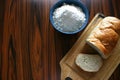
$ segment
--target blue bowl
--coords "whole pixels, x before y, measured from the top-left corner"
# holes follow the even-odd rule
[[[53,6],[50,10],[50,20],[53,27],[58,31],[64,34],[74,34],[79,32],[83,30],[86,26],[88,22],[89,18],[89,12],[86,6],[81,2],[77,0],[61,0],[59,1],[55,4]],[[72,32],[64,32],[60,30],[59,30],[55,27],[53,17],[53,13],[57,7],[58,9],[60,7],[65,3],[70,5],[74,5],[81,8],[83,11],[86,17],[86,19],[82,26],[79,28],[79,30]]]

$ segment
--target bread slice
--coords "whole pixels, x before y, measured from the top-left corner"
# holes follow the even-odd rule
[[[120,31],[120,20],[114,17],[107,17],[105,18],[95,27],[86,40],[87,43],[96,50],[97,50],[100,55],[105,59],[109,57],[110,56],[112,51],[115,47],[119,38],[120,34],[119,35]]]
[[[99,71],[99,70],[101,67],[103,63],[102,59],[99,55],[93,54],[94,55],[88,54],[79,53],[81,54],[77,55],[76,59],[75,60],[76,65],[82,69],[83,70],[89,72],[95,72]]]

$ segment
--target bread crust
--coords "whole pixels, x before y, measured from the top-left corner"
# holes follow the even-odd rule
[[[99,55],[95,54],[87,54],[82,53],[78,54],[75,60],[75,64],[84,71],[91,72],[95,72],[99,71],[99,70],[102,66],[103,65],[103,61],[101,57]]]
[[[99,52],[102,57],[106,59],[110,54],[111,52],[115,47],[119,38],[120,28],[120,20],[114,17],[107,17],[105,18],[98,24],[96,28],[94,28],[92,32],[91,32],[89,36],[86,40],[87,43],[92,47]]]
[[[118,18],[109,16],[105,18],[100,22],[100,29],[111,28],[111,29],[115,30],[116,33],[120,34],[120,20]]]

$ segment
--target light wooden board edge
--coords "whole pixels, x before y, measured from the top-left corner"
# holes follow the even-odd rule
[[[68,76],[69,78],[70,76],[72,77],[72,76],[76,76],[76,78],[74,78],[75,80],[86,80],[84,79],[75,73],[75,72],[72,72],[72,70],[71,70],[72,68],[70,68],[70,66],[64,63],[68,56],[70,56],[72,51],[74,50],[74,48],[76,48],[75,46],[77,46],[78,45],[78,43],[81,37],[79,38],[78,39],[77,42],[74,44],[74,46],[70,49],[70,51],[64,56],[64,58],[60,61],[61,71],[62,73],[61,73],[61,80],[65,80],[66,77]],[[111,73],[116,69],[117,66],[114,66],[108,69],[111,69],[110,71],[112,72],[108,72],[108,74],[105,74],[105,76],[100,79],[100,80],[108,80],[108,78],[111,76]],[[94,17],[88,26],[91,26],[97,17],[98,18],[98,16],[100,16],[100,15],[103,16],[102,14],[99,14],[100,13],[96,14],[96,16]],[[89,27],[88,27],[84,30],[83,34],[88,30]],[[117,63],[118,64],[114,63],[115,65],[119,65],[120,62]],[[82,34],[81,36],[83,36]],[[106,77],[106,75],[108,76]],[[119,60],[120,61],[120,59]],[[80,44],[80,43],[79,44]],[[112,69],[111,69],[112,68]],[[95,80],[95,79],[94,79]]]

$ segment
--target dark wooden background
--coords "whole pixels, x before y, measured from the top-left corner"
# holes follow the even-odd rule
[[[73,35],[65,35],[58,32],[54,30],[49,20],[49,12],[52,5],[58,1],[59,0],[0,0],[0,80],[60,80],[60,68],[59,63],[60,61],[63,57],[73,45],[81,34],[82,33],[80,33]],[[94,17],[96,13],[100,12],[106,15],[107,16],[114,16],[120,18],[120,0],[81,0],[88,8],[90,12],[90,17],[89,22]],[[120,65],[119,65],[112,75],[109,80],[120,80]]]

